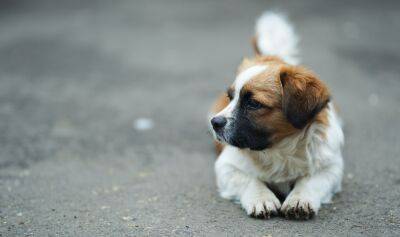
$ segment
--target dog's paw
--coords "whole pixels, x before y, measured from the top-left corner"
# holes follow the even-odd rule
[[[261,191],[257,192],[246,192],[243,196],[241,200],[241,204],[243,208],[249,216],[257,218],[269,219],[270,217],[278,215],[278,212],[281,205],[280,201],[278,200],[272,192],[268,192],[266,189],[265,192]]]
[[[287,196],[289,197],[284,201],[280,210],[281,214],[282,214],[288,219],[303,220],[307,220],[312,218],[317,214],[318,210],[318,208],[316,204],[315,204],[310,200],[300,196],[295,195],[291,196]]]

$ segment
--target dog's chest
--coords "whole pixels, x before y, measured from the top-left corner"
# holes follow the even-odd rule
[[[292,181],[301,176],[308,175],[310,168],[310,163],[311,163],[305,154],[306,152],[300,149],[295,151],[289,152],[274,150],[262,152],[258,152],[250,154],[250,159],[251,159],[259,179],[266,182],[271,182],[276,183],[287,182]]]

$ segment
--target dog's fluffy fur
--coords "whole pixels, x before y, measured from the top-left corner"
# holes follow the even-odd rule
[[[222,197],[239,202],[249,216],[268,218],[280,212],[289,218],[306,219],[313,217],[318,211],[322,203],[328,203],[332,196],[341,189],[343,166],[341,147],[344,141],[341,124],[327,87],[315,74],[302,66],[298,66],[297,49],[298,39],[287,19],[279,14],[267,12],[258,19],[256,26],[256,31],[253,41],[256,57],[252,59],[244,59],[240,66],[235,80],[226,93],[220,96],[211,111],[210,124],[215,139],[219,156],[215,164],[215,170],[219,192]]]

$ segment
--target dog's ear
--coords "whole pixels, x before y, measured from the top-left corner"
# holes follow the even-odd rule
[[[280,71],[280,81],[283,89],[282,104],[283,112],[289,122],[296,128],[300,129],[305,127],[327,104],[330,98],[329,91],[322,81],[319,80],[316,75],[303,67],[295,66],[283,66]]]

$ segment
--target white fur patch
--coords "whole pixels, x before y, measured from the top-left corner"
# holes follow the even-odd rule
[[[240,149],[227,145],[216,162],[215,167],[218,188],[222,197],[237,200],[239,200],[246,210],[249,203],[259,203],[256,196],[253,200],[249,200],[249,196],[243,196],[250,182],[266,182],[275,186],[283,193],[288,194],[287,191],[281,190],[279,186],[283,187],[295,181],[295,187],[290,193],[282,207],[284,210],[292,207],[298,203],[308,205],[316,214],[321,204],[329,202],[333,194],[340,191],[343,168],[343,162],[341,153],[341,149],[344,139],[340,120],[335,111],[331,103],[328,103],[328,127],[315,123],[301,132],[291,137],[286,138],[272,148],[261,151],[253,151],[246,149]],[[321,137],[323,133],[325,133],[325,137]]]
[[[235,91],[234,97],[232,101],[229,103],[227,107],[217,114],[217,116],[224,116],[228,118],[232,117],[232,112],[237,105],[239,98],[240,92],[244,85],[250,81],[251,79],[267,69],[267,65],[257,65],[249,68],[240,73],[236,78],[234,83]]]
[[[285,61],[291,64],[297,65],[299,61],[297,56],[298,52],[297,43],[298,45],[298,38],[292,26],[288,21],[284,15],[272,12],[265,12],[257,21],[256,25],[257,45],[258,48],[263,55],[274,55],[280,57]]]

